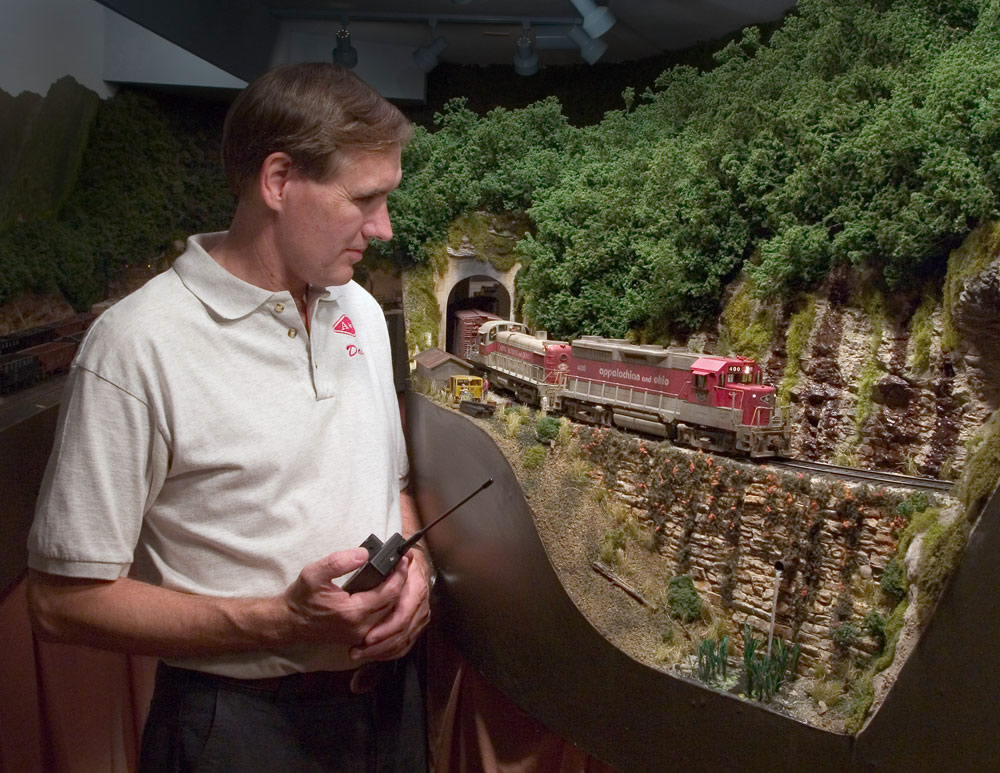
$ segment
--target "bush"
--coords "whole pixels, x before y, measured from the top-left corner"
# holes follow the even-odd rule
[[[541,417],[536,421],[535,433],[539,442],[547,444],[553,442],[559,435],[561,424],[560,420],[553,416],[546,415]]]
[[[692,578],[688,575],[673,576],[668,582],[667,595],[667,602],[671,616],[685,623],[693,622],[701,617],[703,604],[699,594],[693,583]]]
[[[908,519],[915,514],[923,512],[929,507],[929,501],[927,495],[923,492],[914,492],[906,499],[897,505],[897,513]]]
[[[836,646],[842,650],[845,650],[855,643],[859,637],[859,633],[856,627],[850,622],[845,622],[834,629],[832,633],[832,638]]]
[[[541,445],[534,445],[525,449],[523,457],[523,464],[526,469],[535,469],[539,467],[544,463],[546,455],[546,448]]]
[[[599,553],[601,561],[610,566],[617,566],[620,562],[620,553],[625,550],[626,540],[625,530],[620,527],[608,530],[603,537]]]
[[[873,637],[878,643],[879,652],[883,651],[886,643],[886,621],[882,614],[875,610],[871,610],[864,617],[862,623],[867,633]]]
[[[897,602],[903,599],[907,593],[908,585],[904,567],[899,558],[893,558],[886,566],[882,574],[880,581],[880,586],[883,592]]]

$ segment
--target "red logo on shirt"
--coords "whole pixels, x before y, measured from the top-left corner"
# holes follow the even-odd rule
[[[346,348],[347,353],[350,357],[354,357],[357,355],[364,355],[363,349],[352,344],[348,344]]]
[[[356,331],[349,317],[345,315],[341,315],[339,319],[333,324],[333,330],[336,332],[352,336],[352,337],[356,335]]]

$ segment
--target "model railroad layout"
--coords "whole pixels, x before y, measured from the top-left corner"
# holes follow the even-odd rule
[[[38,382],[67,371],[87,330],[98,314],[84,311],[70,318],[0,336],[0,395],[11,393],[31,386]]]

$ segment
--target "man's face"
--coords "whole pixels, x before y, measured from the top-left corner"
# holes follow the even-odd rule
[[[390,240],[392,231],[387,208],[387,195],[399,185],[401,178],[401,149],[397,146],[382,152],[354,152],[343,155],[335,175],[323,181],[311,180],[294,169],[289,173],[278,250],[289,283],[304,282],[317,286],[343,285],[353,279],[353,265],[361,260],[364,251],[372,239]]]

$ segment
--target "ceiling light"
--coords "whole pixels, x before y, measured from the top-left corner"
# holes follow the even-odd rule
[[[580,26],[574,26],[569,29],[568,36],[575,42],[579,48],[583,59],[589,64],[593,65],[603,55],[607,48],[607,44],[604,41],[592,39]]]
[[[448,42],[442,37],[436,35],[436,23],[432,20],[430,23],[430,27],[432,38],[430,42],[414,51],[413,56],[414,61],[421,67],[426,74],[430,72],[439,64],[439,56],[447,48]]]
[[[610,29],[616,22],[616,17],[607,7],[597,6],[594,0],[570,0],[583,18],[583,30],[593,38],[598,38]]]
[[[356,66],[358,59],[357,50],[353,47],[349,30],[344,25],[336,34],[336,46],[333,52],[333,58],[334,62],[347,68],[350,69]]]
[[[530,37],[524,36],[518,39],[516,46],[516,51],[513,62],[515,71],[520,75],[525,76],[534,75],[538,70],[539,61]]]

